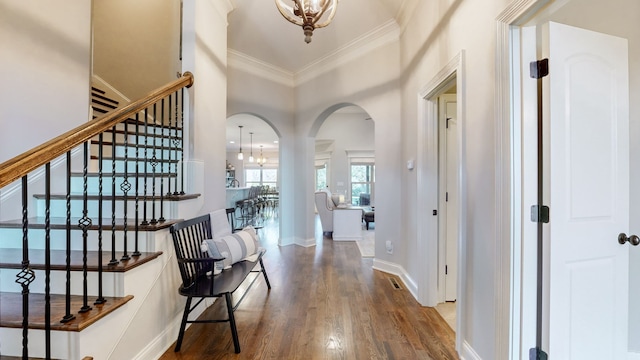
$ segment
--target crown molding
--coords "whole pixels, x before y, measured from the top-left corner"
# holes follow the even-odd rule
[[[307,65],[294,75],[296,85],[302,84],[325,73],[334,69],[371,51],[388,43],[398,40],[400,34],[398,25],[393,18],[372,31],[354,40],[342,47]]]
[[[228,49],[228,65],[242,71],[279,83],[286,86],[295,87],[334,69],[375,49],[391,42],[398,40],[400,34],[398,25],[394,19],[388,21],[372,31],[358,38],[339,49],[307,65],[302,69],[294,74],[288,71],[242,53],[232,49]]]
[[[294,78],[294,74],[290,72],[245,54],[232,49],[228,49],[228,57],[227,62],[229,66],[248,73],[254,75],[267,79],[286,86],[293,87],[295,86]]]
[[[404,0],[401,5],[400,9],[398,10],[398,14],[396,14],[396,20],[400,27],[400,33],[403,33],[410,21],[412,17],[415,12],[415,10],[419,3],[419,0]]]

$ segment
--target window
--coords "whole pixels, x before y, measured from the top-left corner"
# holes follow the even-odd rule
[[[363,193],[372,195],[375,181],[375,164],[357,163],[351,163],[351,203],[355,205],[360,205],[360,194]]]
[[[278,169],[274,168],[246,168],[245,171],[245,183],[247,187],[261,185],[268,185],[274,188],[278,185],[277,184]]]
[[[327,170],[326,165],[321,165],[323,166],[316,166],[315,171],[315,177],[316,191],[322,190],[326,188],[327,186]]]

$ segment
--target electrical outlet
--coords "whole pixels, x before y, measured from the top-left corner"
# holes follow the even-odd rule
[[[393,254],[393,243],[389,240],[387,240],[385,246],[386,244],[386,250],[388,254]]]

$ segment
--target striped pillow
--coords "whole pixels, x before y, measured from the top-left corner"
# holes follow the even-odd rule
[[[223,262],[225,270],[235,263],[243,260],[248,256],[255,254],[258,250],[259,245],[257,233],[253,227],[249,226],[238,232],[214,239],[215,244],[219,252],[225,259]]]

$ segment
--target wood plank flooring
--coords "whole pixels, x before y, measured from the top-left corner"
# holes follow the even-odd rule
[[[389,279],[390,275],[372,269],[372,259],[362,259],[355,242],[333,242],[330,238],[316,237],[316,247],[305,248],[297,246],[278,247],[276,237],[261,234],[263,246],[268,249],[264,261],[272,287],[269,293],[262,278],[252,289],[236,312],[236,319],[242,352],[235,355],[228,323],[210,324],[193,324],[186,332],[181,351],[175,354],[172,346],[160,360],[189,359],[435,359],[459,359],[455,349],[455,334],[435,309],[420,306],[406,289],[395,290]],[[225,316],[225,301],[218,301],[203,313],[203,317]]]

